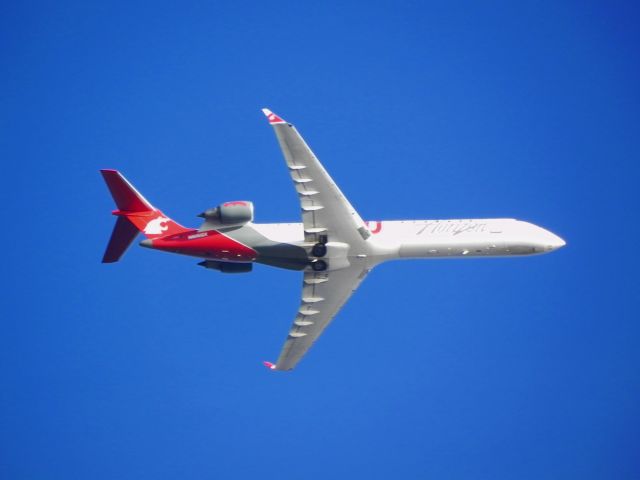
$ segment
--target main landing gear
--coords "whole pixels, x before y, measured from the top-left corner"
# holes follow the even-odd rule
[[[313,246],[311,252],[312,256],[317,258],[312,259],[310,264],[314,271],[322,271],[326,270],[328,266],[326,261],[319,259],[327,254],[327,248],[326,244],[328,240],[327,235],[319,235],[318,239],[318,243]]]
[[[316,257],[323,257],[327,254],[327,249],[326,245],[321,243],[318,243],[313,246],[312,251],[312,255]]]
[[[311,261],[311,269],[317,272],[326,270],[328,266],[327,263],[323,260],[317,259]]]

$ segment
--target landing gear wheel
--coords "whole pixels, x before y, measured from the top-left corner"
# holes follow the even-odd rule
[[[322,260],[318,260],[311,263],[312,270],[317,271],[325,271],[327,268],[327,263]]]
[[[318,257],[323,257],[327,254],[327,249],[326,245],[321,243],[318,243],[313,246],[312,251],[313,256]]]

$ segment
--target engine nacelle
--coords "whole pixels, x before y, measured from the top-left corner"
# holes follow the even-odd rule
[[[248,201],[230,201],[213,208],[209,209],[197,216],[207,219],[205,223],[212,225],[222,225],[227,226],[242,225],[252,221],[254,217],[254,207],[252,202]]]
[[[204,268],[217,270],[223,273],[247,273],[252,271],[253,265],[252,263],[241,263],[221,262],[209,260],[204,261],[197,264],[204,267]]]

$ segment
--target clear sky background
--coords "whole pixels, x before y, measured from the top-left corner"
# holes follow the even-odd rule
[[[343,479],[433,478],[460,479],[640,478],[640,384],[638,244],[640,114],[640,14],[633,2],[334,2],[4,2],[0,8],[0,136],[3,274],[0,358],[0,479]],[[197,260],[133,247],[119,264],[99,264],[113,224],[112,202],[97,169],[120,168],[148,199],[184,225],[198,226],[196,214],[227,200],[254,200],[257,222],[299,221],[297,200],[272,131],[259,109],[268,107],[295,124],[364,219],[515,217],[539,224],[566,239],[568,246],[555,253],[530,258],[397,262],[377,267],[294,373],[269,373],[260,361],[276,359],[300,300],[300,273],[257,266],[251,275],[226,275],[196,267]]]

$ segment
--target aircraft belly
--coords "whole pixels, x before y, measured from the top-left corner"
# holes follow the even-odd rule
[[[413,241],[401,244],[399,251],[399,258],[423,258],[456,257],[492,256],[505,254],[504,242],[494,239],[487,239],[471,241],[467,240],[466,241],[444,240],[432,239],[434,240],[417,242]]]
[[[280,243],[299,243],[304,242],[304,232],[302,223],[286,223],[264,224],[259,224],[251,224],[251,228],[256,232],[272,241]]]
[[[153,240],[149,239],[142,242],[141,245],[159,250],[191,256],[229,262],[240,262],[242,263],[254,261],[256,257],[256,251],[245,244],[238,241],[217,231],[200,232],[194,231],[189,231],[180,234],[159,238]]]
[[[291,234],[295,234],[298,224],[273,224],[274,226],[281,225],[285,226],[280,233],[280,235],[274,235],[276,238],[266,236],[263,232],[270,230],[262,228],[265,224],[258,226],[255,223],[237,228],[225,230],[224,233],[231,238],[246,245],[249,245],[257,254],[256,262],[276,267],[294,270],[302,270],[308,265],[309,261],[307,251],[299,245],[301,241],[296,242],[291,240]],[[300,237],[302,237],[302,229],[300,228]],[[278,231],[278,228],[272,230]]]

